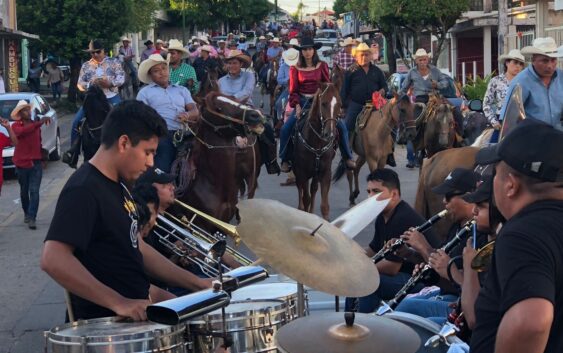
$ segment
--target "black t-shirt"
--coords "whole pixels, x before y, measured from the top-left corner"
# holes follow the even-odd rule
[[[341,91],[341,95],[344,107],[347,107],[348,101],[350,100],[363,106],[366,102],[371,101],[373,92],[383,89],[387,92],[387,83],[384,74],[377,66],[370,64],[367,74],[363,68],[354,65],[346,72],[343,85]]]
[[[375,232],[374,237],[368,246],[375,252],[378,252],[389,239],[398,238],[409,228],[418,226],[426,222],[409,204],[404,201],[399,201],[387,223],[386,222],[382,213],[376,218],[375,225]],[[385,258],[391,261],[398,262],[403,262],[400,271],[411,275],[414,268],[414,264],[404,261],[400,258],[395,256]],[[437,247],[438,241],[431,229],[424,233],[427,240],[433,247]]]
[[[501,230],[496,240],[490,271],[484,286],[480,292],[475,305],[476,324],[471,341],[471,353],[494,353],[497,331],[503,316],[511,307],[521,301],[531,298],[543,298],[554,304],[554,318],[545,352],[559,353],[563,351],[563,201],[540,201],[526,207],[508,221]]]
[[[87,162],[69,178],[60,195],[46,240],[53,240],[69,244],[75,248],[74,255],[95,278],[125,297],[132,299],[148,299],[149,280],[143,269],[143,257],[138,247],[137,236],[137,224],[133,202],[125,186],[107,178],[96,168]],[[111,316],[116,314],[109,310],[72,294],[71,299],[75,317],[83,319]]]

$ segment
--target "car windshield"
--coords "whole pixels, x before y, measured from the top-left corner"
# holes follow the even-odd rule
[[[11,117],[11,112],[13,111],[17,104],[19,100],[15,99],[17,100],[0,100],[0,117],[2,117],[11,121],[13,121]],[[29,103],[28,99],[26,101]]]
[[[324,32],[318,32],[316,36],[316,38],[317,38],[336,39],[337,37],[337,36],[336,32],[332,31],[326,31]]]

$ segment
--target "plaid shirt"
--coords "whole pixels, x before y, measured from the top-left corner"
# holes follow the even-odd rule
[[[355,63],[355,60],[352,55],[343,50],[341,51],[335,55],[335,57],[333,61],[333,65],[338,65],[341,69],[346,70],[354,63]]]
[[[178,85],[183,86],[189,89],[192,96],[196,95],[199,90],[199,82],[198,82],[195,70],[192,66],[185,63],[183,63],[175,69],[170,65],[170,83]],[[194,83],[193,87],[191,88],[187,86],[187,81],[192,79]]]
[[[116,58],[105,57],[101,62],[97,62],[96,60],[92,59],[84,63],[81,68],[77,85],[81,91],[86,91],[91,83],[98,78],[106,78],[111,82],[112,86],[110,89],[102,89],[108,99],[113,97],[117,94],[119,86],[123,85],[125,79],[125,75],[120,61]]]

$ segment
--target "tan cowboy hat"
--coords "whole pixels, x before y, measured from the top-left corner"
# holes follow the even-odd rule
[[[275,37],[269,41],[271,42],[269,43],[280,43],[282,42],[278,39],[280,38]]]
[[[251,62],[251,58],[243,53],[242,51],[238,50],[231,50],[225,58],[225,62],[227,62],[233,59],[237,59],[243,62],[243,66],[249,66]]]
[[[200,50],[201,51],[207,51],[208,53],[212,53],[214,48],[209,45],[203,45]]]
[[[297,38],[293,38],[289,41],[289,45],[293,46],[296,47],[294,46],[299,46],[299,42]]]
[[[201,41],[205,43],[206,44],[210,44],[209,40],[207,36],[202,36],[198,39]]]
[[[125,41],[131,42],[131,39],[126,36],[123,36],[121,39],[122,42]]]
[[[525,58],[518,49],[511,49],[508,54],[501,55],[498,60],[503,63],[507,60],[514,60],[519,61],[523,63],[525,63]]]
[[[157,39],[156,42],[156,44],[164,44],[164,41],[160,39]]]
[[[299,51],[293,48],[289,48],[282,53],[282,57],[285,63],[289,66],[295,66],[297,63],[299,59]]]
[[[345,38],[340,44],[341,47],[351,46],[355,45],[355,40],[353,38],[349,37]]]
[[[27,101],[23,100],[19,100],[16,106],[11,113],[10,117],[11,115],[12,120],[17,121],[18,121],[22,118],[19,116],[19,112],[23,109],[26,108],[30,108],[31,110],[31,106]]]
[[[266,40],[266,37],[262,35],[262,36],[259,37],[259,40]]]
[[[182,42],[176,39],[171,39],[169,42],[168,50],[174,50],[182,52],[183,57],[187,56],[189,53],[189,51],[185,49]]]
[[[153,82],[150,76],[149,72],[151,68],[159,64],[165,63],[164,64],[168,65],[168,62],[159,54],[152,54],[146,60],[142,61],[139,67],[138,74],[139,80],[144,83],[148,84]]]
[[[550,37],[541,37],[533,40],[532,46],[527,46],[521,49],[521,54],[528,56],[535,55],[542,55],[547,56],[553,58],[563,58],[563,52],[559,51],[554,39]]]
[[[426,57],[430,58],[432,56],[423,48],[419,48],[415,53],[412,58],[414,59],[412,60],[416,60],[419,58]]]
[[[226,40],[222,39],[220,41],[219,39],[217,43],[219,44],[224,43],[226,43]]]
[[[240,33],[239,38],[246,38],[246,35],[245,34],[241,34]]]
[[[352,49],[352,55],[354,56],[358,53],[360,52],[371,51],[371,49],[369,47],[366,43],[360,43],[358,46]]]

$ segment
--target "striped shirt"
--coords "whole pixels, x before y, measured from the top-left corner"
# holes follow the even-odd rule
[[[192,96],[196,94],[199,90],[199,82],[198,82],[195,70],[192,66],[185,63],[181,63],[177,68],[173,68],[170,64],[170,83],[186,87],[189,89]],[[192,88],[188,87],[187,84],[190,79],[192,79],[194,83]]]

